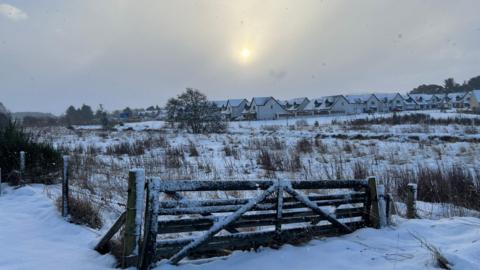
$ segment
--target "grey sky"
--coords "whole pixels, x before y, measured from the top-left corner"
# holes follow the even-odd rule
[[[85,102],[95,107],[100,103],[110,110],[127,106],[141,107],[153,104],[163,105],[167,99],[190,87],[198,88],[212,99],[234,98],[270,95],[281,98],[301,96],[314,97],[331,94],[342,94],[372,91],[392,92],[399,91],[406,92],[421,83],[441,83],[443,79],[452,76],[461,81],[480,74],[480,0],[361,0],[291,0],[234,1],[86,0],[0,0],[0,99],[11,111],[40,111],[61,113],[71,104],[78,106]],[[248,60],[241,59],[240,53],[245,47],[252,52]]]

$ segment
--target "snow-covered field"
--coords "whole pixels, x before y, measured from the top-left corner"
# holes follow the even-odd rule
[[[423,239],[440,250],[443,255],[452,263],[452,269],[460,269],[471,270],[480,269],[480,219],[466,217],[434,220],[405,220],[397,217],[395,226],[378,230],[367,228],[359,230],[349,235],[315,240],[300,246],[283,246],[278,250],[263,248],[255,252],[236,252],[227,258],[207,262],[183,263],[179,266],[172,266],[163,262],[155,269],[186,269],[207,270],[240,269],[273,269],[280,270],[301,269],[305,270],[318,269],[437,269],[434,258],[429,250],[412,235]],[[114,269],[115,261],[111,255],[100,255],[93,251],[93,247],[100,237],[99,233],[85,227],[67,223],[59,215],[48,190],[58,188],[33,185],[15,189],[7,187],[0,199],[0,269],[11,270],[43,269],[54,270],[64,270]]]
[[[100,256],[92,250],[93,245],[125,208],[118,204],[126,201],[126,179],[129,168],[145,167],[147,176],[159,176],[165,179],[190,179],[205,180],[234,179],[247,180],[272,178],[291,179],[354,179],[373,175],[386,184],[389,192],[393,193],[402,211],[401,190],[403,184],[419,177],[419,173],[427,168],[448,174],[452,168],[459,168],[475,179],[480,179],[480,127],[463,124],[429,125],[414,123],[394,125],[352,125],[344,121],[392,116],[388,114],[379,115],[327,116],[284,120],[230,123],[228,132],[224,134],[189,134],[169,128],[163,121],[127,123],[113,131],[103,131],[97,126],[80,126],[73,130],[58,127],[32,130],[42,139],[71,154],[72,192],[84,194],[101,211],[104,226],[98,231],[66,223],[59,216],[53,202],[59,187],[29,186],[15,190],[8,188],[0,200],[0,269],[97,269],[112,268],[115,263],[112,256]],[[380,230],[362,229],[350,235],[313,241],[300,247],[286,246],[279,250],[263,249],[258,252],[237,252],[228,258],[200,264],[183,264],[178,267],[160,265],[158,269],[427,269],[435,268],[431,253],[412,235],[417,235],[436,247],[454,264],[453,269],[480,269],[480,222],[478,212],[448,203],[419,203],[419,214],[427,219],[408,221],[398,217],[396,226]],[[476,118],[480,116],[453,113],[424,112],[438,119],[457,117]]]

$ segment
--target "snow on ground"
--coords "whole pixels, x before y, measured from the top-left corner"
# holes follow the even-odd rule
[[[0,197],[0,270],[46,269],[50,270],[103,269],[112,269],[115,264],[115,259],[109,255],[103,256],[92,250],[96,240],[99,235],[87,228],[68,223],[63,220],[56,209],[52,200],[48,198],[43,185],[33,185],[17,189],[7,188]]]
[[[411,235],[413,234],[424,239],[429,243],[440,249],[442,253],[453,265],[453,269],[475,270],[480,268],[480,220],[473,218],[456,218],[435,221],[429,220],[411,220],[397,219],[398,227],[379,230],[368,228],[359,230],[349,235],[338,237],[333,237],[312,241],[301,247],[287,245],[277,250],[265,248],[257,252],[236,252],[231,256],[223,260],[217,260],[203,264],[184,263],[178,267],[163,263],[158,266],[157,270],[217,270],[264,269],[287,270],[294,269],[311,270],[326,269],[347,270],[364,269],[375,270],[400,269],[405,270],[412,269],[438,269],[435,264],[430,252],[417,240]]]
[[[412,220],[396,219],[397,226],[380,230],[365,228],[346,236],[326,238],[312,241],[300,247],[285,245],[278,250],[263,248],[256,252],[236,252],[231,256],[201,264],[193,262],[184,262],[178,267],[162,263],[155,269],[161,270],[246,269],[250,270],[261,269],[289,270],[294,269],[308,270],[315,269],[436,269],[431,254],[412,234],[421,238],[438,248],[453,265],[453,269],[480,270],[480,218],[452,218],[436,220]],[[44,185],[30,185],[18,189],[6,188],[0,199],[0,269],[10,270],[31,269],[88,269],[114,269],[115,261],[111,255],[100,255],[92,249],[99,237],[97,233],[84,227],[67,223],[60,217]]]

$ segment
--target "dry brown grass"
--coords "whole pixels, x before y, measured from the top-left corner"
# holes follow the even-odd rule
[[[100,213],[100,209],[99,205],[94,204],[91,199],[84,195],[70,195],[69,200],[69,208],[70,222],[82,225],[86,225],[92,228],[97,229],[101,228],[103,224]],[[56,203],[57,208],[61,211],[62,207],[62,198],[61,196],[57,198]]]

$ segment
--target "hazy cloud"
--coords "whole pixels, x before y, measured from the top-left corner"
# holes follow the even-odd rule
[[[478,67],[480,61],[479,0],[364,0],[360,1],[342,0],[248,0],[228,1],[220,0],[198,1],[124,0],[49,0],[37,1],[19,0],[12,3],[27,11],[29,18],[21,23],[6,23],[0,17],[0,102],[13,111],[46,111],[61,113],[70,105],[103,104],[110,110],[127,106],[137,107],[155,104],[163,105],[169,97],[175,96],[188,86],[200,89],[213,99],[273,96],[283,99],[299,96],[318,97],[323,95],[342,94],[370,91],[405,92],[422,83],[441,83],[443,79],[452,76],[461,81],[480,74]],[[7,14],[16,18],[27,18],[22,11],[13,12],[8,8]],[[242,56],[241,51],[246,48],[250,51],[249,57]]]
[[[283,78],[287,75],[287,71],[283,70],[278,70],[272,69],[269,71],[269,75],[275,79],[279,80]]]
[[[25,12],[14,6],[4,3],[0,3],[0,15],[1,15],[11,20],[16,21],[24,20],[28,18],[28,16]]]

